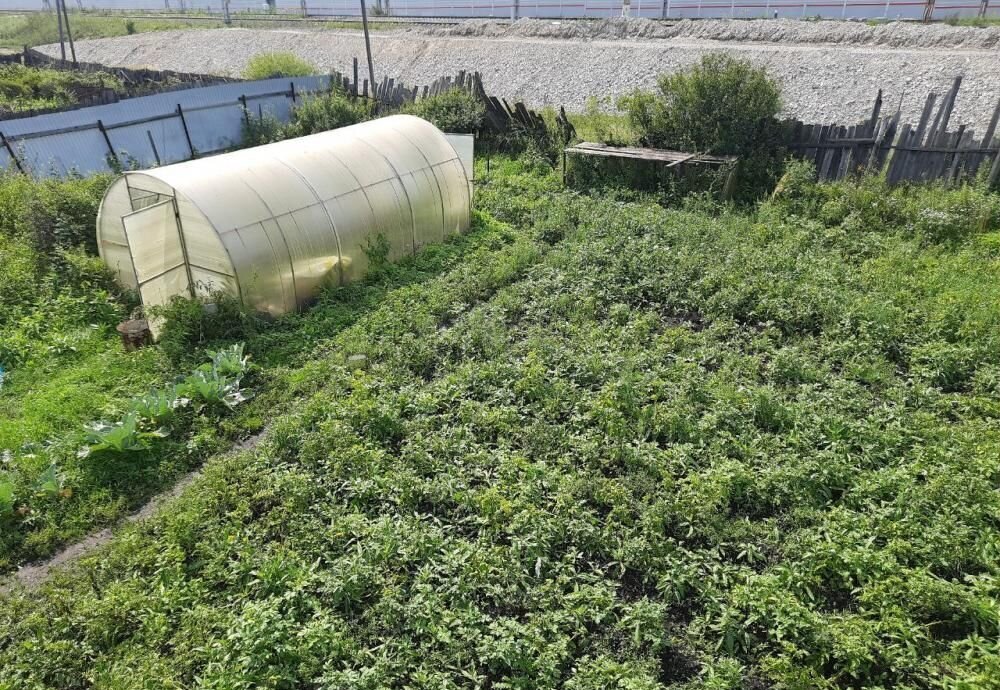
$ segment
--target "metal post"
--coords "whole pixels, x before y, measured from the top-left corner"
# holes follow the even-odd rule
[[[75,46],[73,40],[70,26],[70,22],[66,5],[65,0],[61,0],[62,9],[65,25],[66,33],[70,48],[73,66],[77,67],[77,61],[75,53]]]
[[[10,142],[2,132],[0,132],[0,140],[6,149],[10,157],[20,173],[24,174],[24,169],[13,148]]]
[[[989,4],[989,0],[981,0],[981,3],[978,15],[981,18],[985,18],[987,15]]]
[[[186,120],[181,104],[177,104],[177,113],[180,118],[185,138],[189,148],[192,159],[197,157],[195,147],[194,149]]]
[[[924,11],[924,15],[923,20],[926,23],[932,21],[935,8],[935,0],[927,0]],[[886,15],[887,17],[888,4],[888,0],[887,0],[886,11]]]
[[[304,18],[308,17],[307,0],[300,0],[300,4],[301,16]]]
[[[369,30],[365,0],[360,0],[364,34],[369,74],[372,86],[376,85],[370,40]]]
[[[66,58],[66,54],[64,32],[62,15],[61,10],[61,0],[56,0],[56,10],[58,31],[61,57],[61,63],[65,66]]]
[[[116,164],[121,164],[111,142],[107,130],[100,118],[97,122],[98,128],[102,134],[108,148],[109,154]]]
[[[843,0],[842,9],[842,20],[846,18],[846,16],[847,0]]]
[[[223,14],[224,24],[229,25],[231,24],[230,5],[230,0],[223,0]]]
[[[154,157],[156,161],[157,166],[161,166],[161,161],[150,130],[147,130],[147,136],[153,152]]]

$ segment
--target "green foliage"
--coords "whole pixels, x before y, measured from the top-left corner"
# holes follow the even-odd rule
[[[137,32],[189,29],[223,28],[222,21],[201,20],[165,19],[153,15],[124,21],[112,13],[105,14],[94,12],[76,12],[71,9],[72,32],[75,40],[118,36],[128,34],[130,21]],[[28,12],[23,14],[5,14],[0,17],[0,48],[20,50],[24,45],[35,46],[57,43],[59,39],[55,12]]]
[[[723,54],[709,54],[688,70],[659,76],[657,92],[635,92],[620,99],[619,108],[624,111],[643,144],[651,147],[740,157],[739,177],[742,198],[755,199],[771,187],[780,171],[783,152],[783,132],[776,118],[781,106],[780,89],[764,69]]]
[[[142,431],[139,425],[139,420],[137,414],[129,413],[119,423],[95,422],[87,425],[84,437],[85,446],[79,451],[79,458],[99,458],[102,454],[111,453],[125,453],[149,450],[150,446],[150,439],[163,437],[164,433],[157,431]]]
[[[168,359],[177,366],[199,359],[204,350],[217,344],[251,338],[261,326],[260,317],[246,310],[241,301],[232,295],[220,292],[206,298],[196,299],[174,296],[167,305],[150,309],[150,317],[162,320],[163,326],[159,341],[159,346]]]
[[[244,147],[252,147],[276,142],[286,138],[285,125],[272,114],[264,111],[256,113],[252,112],[248,109],[244,109],[244,117],[241,127],[242,131],[240,145]]]
[[[478,133],[482,127],[485,115],[485,107],[481,100],[466,90],[455,88],[439,94],[420,99],[403,107],[402,112],[420,117],[430,122],[444,132],[453,133]]]
[[[183,498],[146,523],[125,530],[102,552],[35,592],[14,592],[0,602],[0,664],[11,687],[107,687],[762,688],[990,688],[1000,665],[998,593],[997,395],[1000,390],[1000,313],[994,215],[942,233],[911,222],[926,207],[987,208],[994,198],[977,189],[885,188],[877,181],[829,186],[799,180],[800,208],[782,192],[754,212],[679,210],[563,191],[553,171],[499,159],[479,191],[478,234],[424,255],[432,270],[393,264],[374,283],[328,288],[313,311],[277,321],[247,346],[276,362],[266,412],[285,404],[254,451],[216,456]]]
[[[750,63],[721,54],[709,54],[688,70],[672,74],[663,74],[658,79],[658,94],[637,92],[621,99],[619,106],[628,116],[644,143],[655,147],[720,154],[744,155],[757,151],[773,130],[773,122],[781,108],[780,90],[764,69],[753,67]]]
[[[372,118],[374,114],[371,102],[365,99],[352,97],[340,89],[332,89],[325,93],[306,96],[301,103],[293,109],[291,121],[285,128],[284,137],[294,137],[317,133],[358,123]]]
[[[313,311],[254,328],[250,349],[285,366],[268,381],[273,394],[256,408],[276,421],[257,451],[214,459],[190,495],[142,528],[128,531],[80,571],[33,594],[14,594],[0,602],[2,683],[18,686],[325,686],[544,687],[988,687],[997,670],[997,516],[995,402],[1000,386],[998,198],[980,188],[887,187],[881,179],[817,186],[808,167],[793,166],[772,198],[755,212],[676,210],[562,192],[552,171],[499,159],[479,191],[478,233],[464,245],[429,248],[414,264],[386,265],[367,284],[328,288]],[[189,382],[132,401],[110,446],[76,464],[57,449],[28,448],[0,468],[0,520],[5,558],[42,551],[72,524],[101,522],[81,506],[120,515],[138,485],[193,463],[186,449],[224,419],[226,390],[248,364],[242,348],[214,349]],[[60,255],[42,256],[17,234],[4,234],[12,305],[31,303],[24,277]],[[239,329],[207,323],[202,303],[178,305],[182,359]],[[129,438],[168,424],[173,438]],[[69,358],[79,341],[53,342]],[[275,413],[273,400],[282,399],[292,414]],[[349,366],[357,354],[371,366]]]
[[[99,72],[80,72],[32,67],[28,67],[18,64],[0,65],[0,113],[49,108],[56,108],[74,104],[79,101],[79,95],[95,88],[123,89],[120,80],[111,73]]]
[[[248,62],[242,75],[249,80],[257,80],[281,77],[310,76],[316,73],[316,68],[309,63],[288,52],[274,52],[270,53],[260,53],[252,57]]]
[[[8,481],[0,481],[0,520],[12,514],[14,509],[15,501],[14,485]]]
[[[178,442],[200,424],[217,422],[223,415],[248,399],[240,383],[250,367],[243,343],[238,343],[208,354],[211,359],[177,382],[132,399],[119,422],[98,421],[85,424],[80,433],[69,433],[43,444],[26,444],[15,452],[3,450],[4,475],[0,477],[0,518],[7,521],[0,545],[0,564],[29,553],[45,544],[39,543],[38,522],[51,521],[50,529],[57,527],[67,511],[77,523],[87,517],[99,519],[102,514],[88,516],[88,510],[109,511],[111,506],[104,505],[112,482],[105,474],[134,473],[145,465],[162,466],[167,456],[178,452]],[[136,493],[141,486],[129,485],[128,490]],[[191,448],[193,440],[188,440],[186,445]],[[47,462],[42,470],[40,462]]]
[[[372,103],[365,99],[352,97],[341,89],[332,89],[328,92],[306,95],[292,110],[290,123],[284,124],[268,112],[257,113],[247,112],[242,128],[242,145],[247,146],[254,146],[271,143],[285,139],[318,133],[358,123],[375,117]]]
[[[599,98],[592,96],[587,99],[584,112],[570,114],[569,117],[578,134],[579,139],[583,141],[604,143],[617,146],[633,146],[639,143],[639,134],[634,130],[631,120],[624,114],[613,112],[615,106],[609,97]]]
[[[96,175],[85,178],[77,176],[39,181],[13,173],[0,173],[0,235],[24,240],[48,259],[53,259],[55,250],[82,247],[92,254],[97,253],[94,225],[97,210],[104,193],[112,180],[111,175]]]
[[[177,385],[173,385],[160,389],[153,389],[148,393],[133,400],[130,405],[130,412],[141,421],[145,421],[160,427],[168,424],[174,420],[178,412],[179,408],[183,408],[188,402],[183,396]]]

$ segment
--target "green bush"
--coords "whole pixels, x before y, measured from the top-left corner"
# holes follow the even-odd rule
[[[25,66],[18,64],[0,65],[0,113],[5,111],[14,112],[25,110],[63,107],[78,102],[78,93],[98,87],[110,88],[117,91],[123,88],[121,81],[111,73],[101,72],[82,72]]]
[[[370,119],[374,116],[373,104],[366,99],[353,97],[340,89],[335,88],[325,93],[306,96],[300,104],[293,109],[290,123],[285,126],[282,134],[284,138],[303,136],[330,130],[358,123]]]
[[[644,146],[740,157],[739,175],[741,197],[748,199],[758,197],[772,186],[780,171],[784,153],[782,128],[776,117],[781,108],[780,89],[763,68],[754,67],[748,62],[720,54],[709,54],[687,71],[659,76],[657,92],[635,92],[620,99],[618,105],[627,115]]]
[[[301,59],[289,52],[259,53],[249,60],[242,76],[249,80],[257,80],[284,77],[306,76],[316,74],[317,70],[313,65]]]
[[[455,133],[478,133],[482,126],[486,110],[481,100],[466,90],[457,88],[418,100],[405,106],[402,111],[422,118],[430,122],[444,132]]]
[[[206,298],[196,299],[174,296],[167,305],[150,308],[149,317],[163,320],[163,328],[158,345],[170,361],[176,365],[184,364],[200,358],[205,349],[213,344],[247,339],[257,332],[259,325],[258,317],[248,312],[237,298],[224,293],[218,293]]]
[[[85,177],[74,175],[64,178],[35,181],[26,176],[9,172],[0,174],[0,234],[24,239],[45,257],[53,257],[60,249],[81,247],[91,254],[97,254],[95,217],[103,195],[113,178],[110,174],[101,174]]]

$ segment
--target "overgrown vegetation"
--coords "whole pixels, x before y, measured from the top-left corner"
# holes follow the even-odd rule
[[[688,70],[660,75],[655,92],[636,91],[618,100],[617,107],[625,116],[625,121],[611,114],[596,100],[589,103],[582,123],[585,130],[599,140],[612,145],[638,145],[656,148],[738,157],[734,187],[727,188],[732,165],[715,170],[704,168],[686,170],[684,176],[662,164],[630,160],[573,158],[572,179],[583,187],[615,186],[657,193],[664,202],[677,203],[692,192],[710,190],[717,196],[725,189],[739,202],[754,202],[770,191],[781,172],[786,151],[784,129],[776,117],[780,110],[780,90],[764,69],[723,54],[709,54]]]
[[[114,75],[100,72],[77,72],[29,67],[16,64],[0,66],[0,114],[23,111],[62,107],[77,103],[81,95],[87,95],[96,90],[110,89],[117,91],[122,90],[122,84]]]
[[[335,129],[393,113],[383,110],[376,114],[375,104],[371,100],[349,94],[341,88],[334,87],[325,92],[308,95],[292,109],[290,122],[283,124],[268,113],[247,113],[243,130],[243,144],[254,146]],[[420,99],[403,107],[400,111],[422,117],[446,132],[476,133],[482,126],[485,110],[481,102],[467,92],[457,89]]]
[[[36,182],[12,174],[0,177],[0,287],[0,366],[5,370],[0,399],[0,497],[9,506],[0,533],[0,572],[51,553],[54,549],[120,517],[145,498],[226,445],[260,429],[263,420],[275,415],[275,400],[286,388],[284,367],[303,361],[321,340],[374,306],[391,286],[419,280],[456,262],[479,241],[475,233],[442,247],[432,247],[413,260],[381,267],[367,282],[338,290],[334,304],[268,324],[248,314],[231,298],[212,296],[214,311],[209,315],[200,303],[179,299],[155,315],[166,320],[166,332],[158,347],[124,353],[113,327],[136,306],[133,296],[116,289],[107,268],[80,246],[92,242],[95,208],[110,177]],[[145,448],[121,457],[82,460],[76,455],[88,431],[85,425],[97,419],[124,420],[136,404],[135,397],[196,367],[207,351],[223,349],[236,341],[246,341],[267,369],[254,375],[266,378],[265,395],[222,421],[191,407],[186,414],[182,431]],[[149,408],[172,397],[158,389]],[[107,431],[127,439],[133,437],[113,424]],[[210,381],[197,383],[207,391],[225,388]]]
[[[129,20],[119,16],[70,11],[73,39],[79,40],[117,36],[138,32],[204,28],[221,28],[224,24],[220,21],[168,19],[152,15]],[[59,37],[55,12],[32,12],[21,15],[7,14],[0,16],[0,48],[20,50],[25,45],[30,47],[58,43]],[[134,31],[127,30],[129,21],[133,24]]]
[[[314,66],[291,53],[285,52],[275,52],[271,53],[260,53],[251,58],[248,62],[243,75],[246,79],[257,80],[284,77],[306,76],[315,74],[317,70]]]
[[[1000,551],[996,411],[1000,366],[998,197],[979,189],[889,188],[879,179],[817,187],[807,169],[792,167],[774,198],[752,212],[697,206],[676,210],[563,191],[554,172],[497,161],[480,193],[475,248],[446,271],[373,296],[367,291],[409,269],[388,264],[366,285],[330,289],[314,310],[277,323],[247,344],[256,359],[285,364],[280,395],[290,408],[254,452],[217,458],[183,500],[35,593],[14,593],[0,604],[0,662],[6,687],[42,686],[708,688],[991,687],[1000,668],[997,556]]]
[[[420,117],[432,123],[444,132],[478,134],[482,128],[485,115],[485,106],[479,99],[468,91],[463,89],[451,89],[435,96],[419,99],[403,108],[402,112]]]

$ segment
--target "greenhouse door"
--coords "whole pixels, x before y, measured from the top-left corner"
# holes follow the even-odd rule
[[[193,287],[185,248],[178,221],[175,200],[170,198],[124,216],[122,220],[142,301],[145,307],[166,304],[171,296],[187,294],[194,297]],[[151,324],[155,336],[157,329]]]

